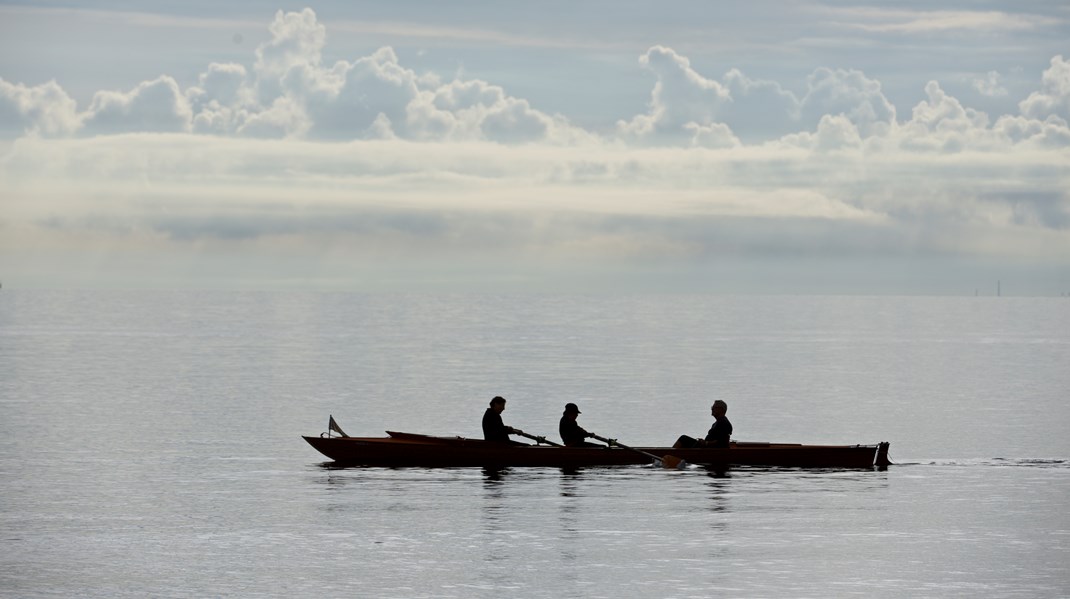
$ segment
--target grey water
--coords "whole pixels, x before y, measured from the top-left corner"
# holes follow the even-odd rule
[[[1070,591],[1070,302],[1066,298],[709,296],[405,295],[293,292],[0,291],[0,597],[499,597],[1066,597]],[[890,441],[893,465],[885,471],[736,469],[721,477],[699,468],[671,472],[650,467],[505,469],[334,468],[300,438],[325,431],[329,414],[351,435],[376,436],[390,430],[479,437],[481,414],[494,394],[508,398],[505,423],[553,438],[564,403],[579,403],[582,427],[633,445],[668,445],[680,434],[702,435],[710,425],[709,404],[724,399],[738,440],[849,444]]]

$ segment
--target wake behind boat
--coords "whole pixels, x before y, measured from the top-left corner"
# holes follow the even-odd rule
[[[303,438],[319,452],[342,465],[408,467],[570,467],[650,464],[647,454],[661,458],[674,456],[693,464],[719,468],[734,466],[755,466],[817,468],[882,469],[889,465],[887,441],[872,445],[814,445],[756,442],[732,442],[728,448],[672,448],[666,447],[606,448],[535,445],[521,446],[461,437],[449,437],[387,431],[388,437],[346,437],[332,420],[330,429],[341,436],[331,436],[330,432]]]

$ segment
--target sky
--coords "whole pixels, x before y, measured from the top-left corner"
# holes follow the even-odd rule
[[[285,5],[253,1],[0,1],[0,282],[7,288],[205,288],[463,292],[996,295],[1069,295],[1070,289],[1070,5],[1064,2],[630,1],[332,1]]]

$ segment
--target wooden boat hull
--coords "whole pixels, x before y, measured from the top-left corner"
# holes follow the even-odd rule
[[[508,445],[458,437],[438,437],[401,433],[390,433],[395,436],[381,438],[304,436],[305,440],[322,454],[343,465],[445,467],[576,467],[650,464],[651,459],[637,452],[619,448],[588,448]],[[721,468],[736,466],[759,466],[813,468],[871,468],[888,466],[888,444],[836,446],[741,442],[732,444],[729,448],[704,448],[678,449],[662,447],[647,447],[635,448],[657,456],[673,455],[693,464]]]

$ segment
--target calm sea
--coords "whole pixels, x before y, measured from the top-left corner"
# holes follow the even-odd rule
[[[304,293],[28,291],[0,290],[0,595],[7,597],[609,597],[1066,597],[1070,588],[1070,298],[377,295]],[[479,437],[481,414],[494,394],[507,397],[506,424],[553,436],[564,402],[579,403],[583,427],[634,445],[670,444],[680,433],[703,435],[713,399],[726,400],[738,440],[852,444],[890,441],[894,465],[886,471],[739,469],[720,479],[703,470],[667,471],[644,467],[557,469],[332,469],[299,435],[324,432],[330,414],[352,435],[380,435],[384,429]]]

